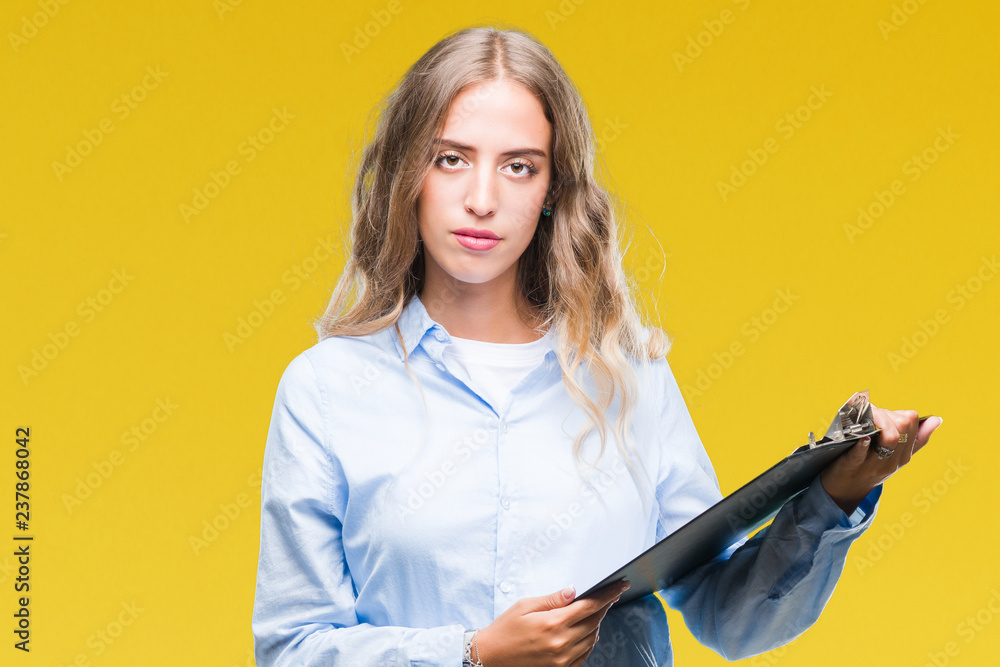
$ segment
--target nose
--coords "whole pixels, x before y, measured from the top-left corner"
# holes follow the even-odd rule
[[[489,169],[474,169],[465,201],[466,210],[480,217],[491,216],[496,212],[498,204],[498,185],[495,174]]]

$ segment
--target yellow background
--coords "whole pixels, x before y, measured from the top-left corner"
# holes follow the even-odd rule
[[[995,522],[995,341],[1000,284],[987,261],[996,257],[998,7],[995,2],[856,0],[834,3],[717,1],[663,4],[578,0],[482,4],[421,0],[389,2],[290,3],[211,0],[153,3],[9,0],[0,11],[0,146],[0,271],[3,299],[1,460],[0,663],[48,665],[252,665],[250,619],[259,535],[259,471],[275,388],[286,363],[315,340],[309,323],[324,308],[344,258],[326,255],[347,225],[347,192],[369,112],[412,62],[443,35],[471,24],[500,21],[530,30],[553,50],[583,94],[604,149],[609,186],[628,207],[629,266],[675,342],[670,360],[727,493],[826,425],[839,404],[856,390],[869,389],[875,404],[946,417],[932,444],[887,484],[877,521],[854,547],[834,597],[817,625],[790,646],[746,662],[755,665],[924,665],[932,654],[953,665],[991,665],[1000,650],[1000,621],[981,611],[1000,589]],[[12,649],[14,430],[31,427],[32,638],[30,655]],[[687,667],[724,663],[696,642],[671,610],[677,664]],[[724,198],[718,186],[769,140],[773,152]],[[859,235],[849,234],[861,208],[889,198],[895,180],[902,193]],[[214,178],[226,183],[196,216],[181,213]],[[53,166],[81,143],[86,154],[68,171]],[[926,152],[935,161],[913,181],[912,158]],[[271,140],[249,160],[248,134]],[[771,312],[780,291],[792,295],[791,305]],[[206,522],[226,527],[203,544]],[[806,117],[790,136],[783,117]],[[113,129],[86,151],[102,122]],[[240,171],[228,180],[218,174],[232,161]],[[980,613],[977,631],[958,625]],[[144,440],[121,439],[135,427]]]

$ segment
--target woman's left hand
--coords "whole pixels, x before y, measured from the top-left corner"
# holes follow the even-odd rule
[[[910,410],[890,411],[871,406],[875,426],[882,430],[877,436],[878,442],[872,445],[871,438],[864,438],[828,466],[821,474],[821,483],[829,495],[849,516],[869,492],[909,462],[910,458],[927,443],[931,435],[944,421],[939,417],[928,418],[923,424],[919,424],[917,412]],[[892,454],[880,459],[877,452],[880,447],[892,450]]]

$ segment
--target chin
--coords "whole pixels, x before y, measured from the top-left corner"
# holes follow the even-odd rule
[[[449,277],[453,280],[466,284],[484,284],[493,280],[498,276],[491,274],[485,275],[481,273],[449,273]]]

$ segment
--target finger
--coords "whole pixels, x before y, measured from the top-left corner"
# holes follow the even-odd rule
[[[601,597],[607,599],[611,599],[619,595],[629,588],[631,584],[626,580],[623,579],[606,585],[594,592],[588,599],[593,599]]]
[[[919,422],[919,416],[917,412],[912,410],[899,410],[889,413],[898,431],[897,444],[893,446],[896,451],[893,464],[897,470],[908,463],[914,450]]]
[[[892,419],[887,415],[889,411],[872,405],[872,415],[874,424],[876,428],[881,429],[885,427]]]
[[[913,410],[895,410],[888,412],[888,415],[896,426],[898,431],[902,433],[909,430],[910,426],[917,423],[919,419],[918,413]]]
[[[842,457],[846,459],[846,463],[855,470],[860,468],[864,463],[870,450],[871,437],[865,437],[858,440]]]
[[[913,411],[894,411],[890,413],[899,434],[893,447],[895,455],[891,463],[897,469],[907,464],[912,453],[916,433],[917,413]]]
[[[872,409],[872,416],[875,425],[880,431],[875,438],[872,446],[869,448],[873,455],[875,464],[882,464],[885,460],[892,456],[879,458],[876,453],[882,448],[888,449],[894,451],[898,438],[898,430],[894,419],[889,411],[881,408],[877,408],[873,404]]]
[[[565,608],[564,622],[568,625],[575,625],[605,607],[609,607],[628,588],[620,582],[616,584],[611,584],[599,591],[592,597],[576,600]]]
[[[933,417],[927,419],[924,423],[920,425],[917,431],[914,443],[913,452],[914,454],[922,448],[929,441],[931,434],[939,428],[943,422],[943,419],[939,417]]]
[[[591,653],[593,649],[590,649],[579,658],[570,664],[570,667],[581,667],[585,664]]]
[[[583,652],[578,659],[571,663],[571,665],[583,665],[596,647],[598,641],[599,627],[581,639],[574,648],[574,655],[578,650]]]
[[[877,445],[893,451],[894,453],[899,443],[899,431],[891,417],[886,417],[885,423],[877,437],[878,439]]]
[[[613,600],[595,611],[573,625],[587,628],[588,630],[597,625],[601,622],[611,607],[617,600]]]
[[[589,652],[596,643],[599,632],[600,624],[611,605],[610,603],[604,607],[580,622],[564,630],[568,649],[571,655],[577,655],[581,652]]]

